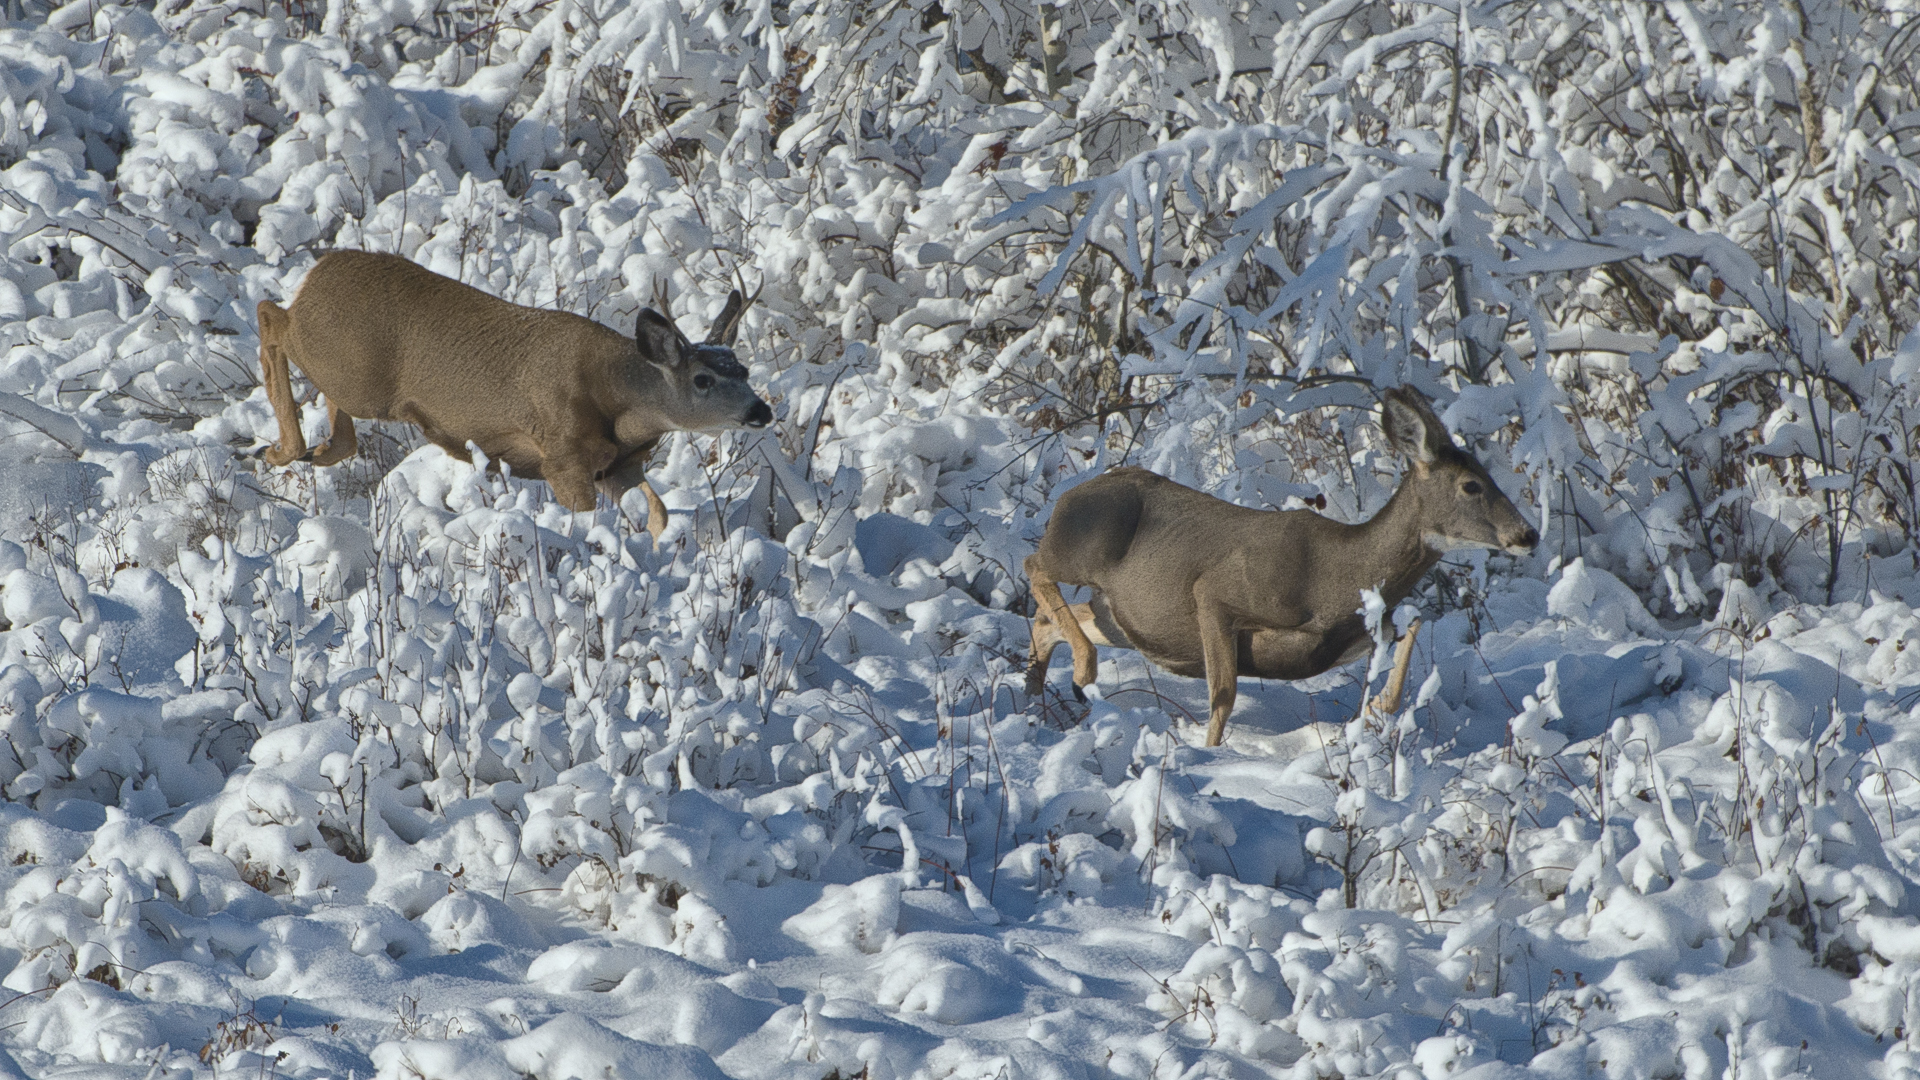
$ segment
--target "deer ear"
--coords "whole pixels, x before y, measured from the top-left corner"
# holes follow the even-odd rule
[[[635,338],[642,357],[655,365],[670,368],[684,366],[691,353],[691,346],[670,320],[652,308],[643,308],[637,319]]]
[[[739,331],[740,321],[748,302],[739,289],[734,289],[730,293],[722,311],[709,329],[705,343],[723,345],[730,348],[735,344]]]
[[[1448,440],[1444,427],[1418,392],[1399,389],[1387,391],[1383,401],[1382,426],[1389,443],[1396,451],[1417,464],[1426,465],[1436,460],[1441,446]]]

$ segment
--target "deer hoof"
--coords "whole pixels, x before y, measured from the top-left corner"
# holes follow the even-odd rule
[[[1219,747],[1223,741],[1228,717],[1223,714],[1216,714],[1211,717],[1204,746],[1211,747]]]
[[[334,444],[330,442],[314,448],[307,457],[316,466],[330,466],[352,456],[352,451],[345,448],[336,448]]]
[[[1030,665],[1026,675],[1025,686],[1026,694],[1030,697],[1038,697],[1044,691],[1048,667],[1044,664],[1036,662]]]
[[[1080,684],[1076,683],[1071,686],[1076,703],[1085,704],[1088,702],[1087,695]]]

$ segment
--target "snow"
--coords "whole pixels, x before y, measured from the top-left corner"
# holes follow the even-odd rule
[[[1911,14],[1809,2],[1796,20],[1762,8],[1169,3],[1125,13],[1063,5],[1066,86],[1048,92],[1029,8],[627,0],[479,7],[411,0],[278,6],[0,1],[0,1011],[0,1076],[892,1080],[1007,1077],[1920,1077],[1920,643],[1914,372],[1914,81],[1894,73]],[[1402,712],[1365,712],[1390,651],[1296,684],[1244,680],[1224,748],[1203,747],[1207,687],[1112,650],[1082,703],[1060,674],[1029,698],[1026,559],[1058,495],[1113,464],[1142,464],[1239,503],[1364,519],[1386,502],[1399,474],[1361,382],[1420,387],[1544,536],[1534,556],[1458,551],[1397,611],[1369,604],[1375,626],[1424,619]],[[326,470],[261,462],[278,424],[257,379],[255,305],[286,302],[327,247],[394,251],[501,296],[626,326],[654,303],[699,338],[733,287],[754,294],[737,351],[778,418],[768,432],[671,436],[648,467],[671,523],[650,537],[638,494],[584,515],[396,424],[361,423],[361,456]]]
[[[782,923],[783,932],[817,952],[848,952],[877,953],[895,938],[900,916],[901,879],[890,875],[874,875],[850,886],[828,885],[821,899]]]

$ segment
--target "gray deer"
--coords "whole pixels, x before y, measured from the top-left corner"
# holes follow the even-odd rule
[[[1063,642],[1072,646],[1075,691],[1097,679],[1096,644],[1137,650],[1169,673],[1207,677],[1211,714],[1206,745],[1219,745],[1236,698],[1238,675],[1300,680],[1365,654],[1371,645],[1359,608],[1363,589],[1377,589],[1389,607],[1403,598],[1447,550],[1491,547],[1522,555],[1534,549],[1539,536],[1474,457],[1457,447],[1423,395],[1405,388],[1385,392],[1381,421],[1390,446],[1410,464],[1399,490],[1369,522],[1350,526],[1306,510],[1264,511],[1237,506],[1139,468],[1115,468],[1061,496],[1036,551],[1024,564],[1036,602],[1027,691],[1040,694],[1054,649]],[[1067,605],[1059,584],[1091,586],[1090,602]]]
[[[667,523],[665,504],[644,480],[644,463],[661,437],[671,431],[766,426],[773,412],[754,392],[731,348],[744,304],[736,290],[704,343],[694,346],[659,311],[642,309],[633,338],[579,315],[515,305],[393,255],[337,250],[319,259],[287,310],[265,300],[257,306],[264,380],[279,423],[280,439],[263,456],[273,466],[300,460],[330,466],[357,452],[354,417],[412,422],[433,442],[462,458],[470,441],[523,477],[547,480],[559,502],[578,512],[594,509],[596,485],[615,500],[634,486],[641,486],[649,506],[648,528],[657,538]],[[327,398],[331,428],[329,442],[308,450],[291,387],[290,360]]]

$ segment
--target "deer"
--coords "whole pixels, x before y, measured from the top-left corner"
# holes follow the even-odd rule
[[[1540,538],[1476,458],[1456,445],[1423,394],[1400,387],[1382,395],[1382,428],[1390,448],[1408,464],[1400,484],[1383,508],[1363,524],[1344,524],[1306,509],[1260,510],[1236,505],[1137,467],[1116,467],[1060,496],[1034,554],[1023,562],[1035,602],[1026,690],[1031,698],[1042,694],[1053,652],[1063,642],[1072,648],[1074,694],[1097,681],[1097,645],[1134,650],[1170,674],[1206,677],[1209,703],[1208,747],[1221,744],[1242,675],[1289,680],[1308,678],[1367,654],[1372,642],[1359,609],[1362,590],[1375,589],[1390,608],[1404,598],[1447,551],[1472,548],[1498,549],[1521,556],[1533,550]],[[1090,586],[1090,601],[1068,605],[1060,585]]]
[[[735,289],[704,342],[694,345],[659,310],[642,308],[632,337],[575,313],[520,306],[434,272],[398,255],[336,249],[319,258],[287,309],[265,300],[257,305],[261,370],[280,436],[262,455],[274,467],[301,461],[328,467],[357,453],[354,419],[406,421],[418,427],[428,440],[464,459],[469,442],[520,477],[546,480],[556,500],[577,513],[594,510],[597,489],[615,501],[635,486],[645,492],[649,533],[660,538],[668,522],[665,504],[645,479],[644,468],[655,445],[667,432],[765,427],[774,418],[771,409],[753,390],[732,348],[746,303]],[[308,447],[291,385],[290,362],[326,397],[330,428],[327,442]]]

